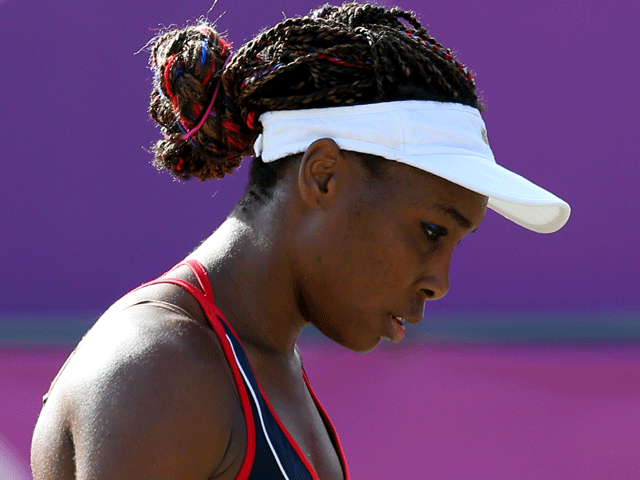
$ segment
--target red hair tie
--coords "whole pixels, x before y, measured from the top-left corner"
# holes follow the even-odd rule
[[[192,137],[202,126],[205,122],[209,115],[211,111],[218,94],[222,79],[222,73],[224,69],[232,56],[230,54],[225,61],[222,68],[220,76],[213,95],[211,100],[204,114],[198,124],[192,129],[183,135],[182,140],[186,140]],[[224,44],[222,39],[220,39],[223,44],[223,52],[224,50]]]

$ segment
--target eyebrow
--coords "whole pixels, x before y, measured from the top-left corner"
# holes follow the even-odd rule
[[[463,228],[467,229],[472,226],[472,222],[464,216],[456,209],[452,207],[448,207],[440,204],[435,204],[434,208],[450,216]]]

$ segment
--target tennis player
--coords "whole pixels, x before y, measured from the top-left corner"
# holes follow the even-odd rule
[[[421,321],[425,301],[442,298],[449,288],[448,271],[455,245],[480,225],[487,207],[533,231],[548,233],[561,228],[569,217],[569,205],[557,197],[497,164],[490,148],[472,73],[422,27],[411,12],[349,2],[339,7],[325,6],[304,17],[287,19],[258,35],[236,51],[208,22],[165,32],[155,39],[149,60],[155,76],[149,111],[160,126],[163,138],[154,145],[155,165],[180,179],[212,179],[233,173],[243,156],[253,155],[248,189],[224,223],[187,258],[161,277],[130,292],[114,304],[89,331],[51,385],[35,430],[32,449],[34,479],[312,479],[333,480],[350,478],[337,434],[309,385],[296,344],[299,331],[310,323],[336,343],[360,353],[374,349],[383,338],[400,342],[408,325]],[[183,205],[201,212],[202,222],[208,222],[208,205]]]

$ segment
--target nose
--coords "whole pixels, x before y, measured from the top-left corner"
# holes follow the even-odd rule
[[[446,257],[436,262],[429,262],[428,268],[421,277],[418,283],[418,287],[426,296],[426,300],[437,300],[443,298],[449,290],[449,268],[451,256]]]

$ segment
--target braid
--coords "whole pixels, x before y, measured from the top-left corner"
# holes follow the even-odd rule
[[[337,6],[326,5],[303,17],[287,19],[259,34],[231,56],[229,44],[207,23],[167,32],[157,38],[151,52],[151,65],[154,70],[154,86],[151,96],[150,114],[161,125],[164,138],[154,145],[156,167],[169,169],[178,178],[198,177],[202,180],[222,176],[236,168],[243,155],[253,154],[252,145],[260,131],[258,116],[265,111],[313,108],[403,100],[431,100],[460,103],[481,108],[471,73],[430,35],[412,12],[353,2]],[[250,183],[260,182],[260,168],[252,168]],[[278,175],[270,170],[264,177],[270,186]]]
[[[176,177],[186,179],[195,176],[202,180],[223,176],[231,172],[239,163],[251,140],[250,127],[239,123],[232,106],[222,91],[221,77],[226,62],[230,59],[231,45],[206,23],[179,30],[171,30],[159,36],[152,47],[150,63],[154,73],[154,84],[151,95],[149,112],[151,116],[161,127],[164,138],[152,146],[155,156],[154,163],[158,169],[168,169]]]
[[[327,5],[305,17],[288,19],[261,34],[241,48],[229,67],[229,73],[225,75],[225,86],[232,90],[243,114],[243,108],[261,111],[287,109],[312,108],[384,101],[395,99],[406,85],[412,91],[423,90],[422,99],[453,101],[479,107],[472,77],[464,66],[453,58],[452,54],[428,34],[412,13],[396,8],[389,10],[378,6],[348,3],[339,7]]]

